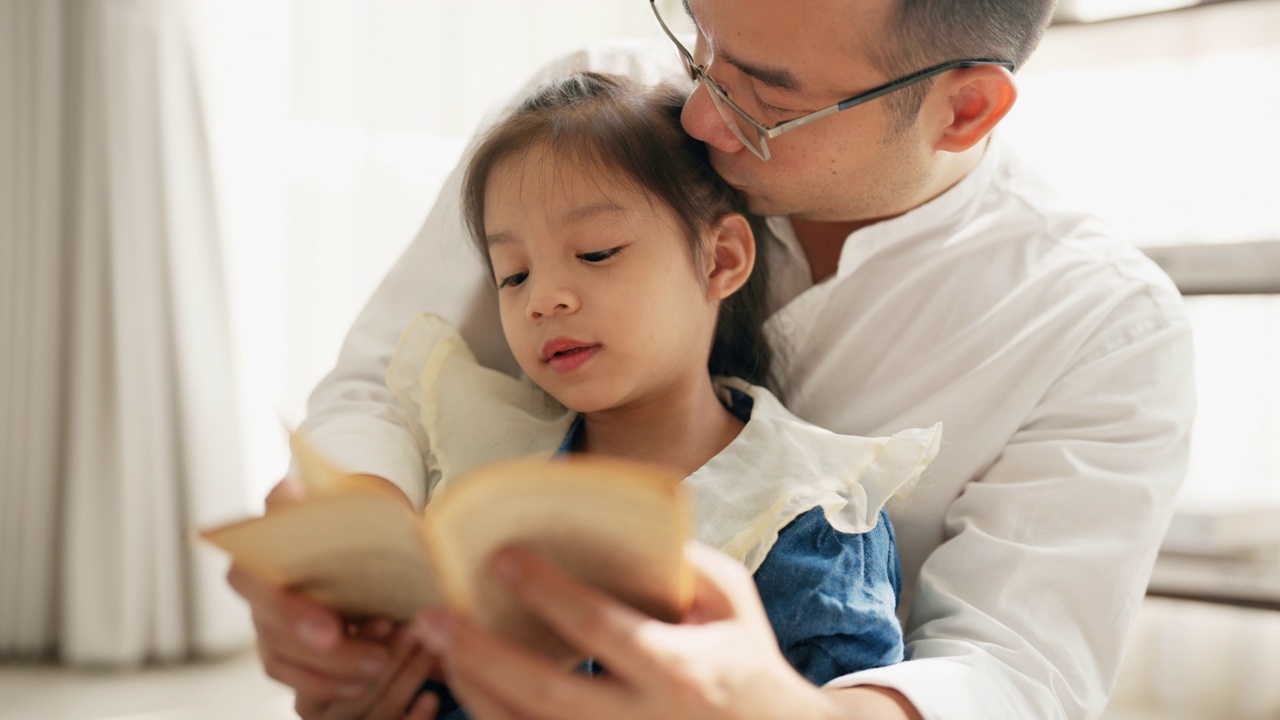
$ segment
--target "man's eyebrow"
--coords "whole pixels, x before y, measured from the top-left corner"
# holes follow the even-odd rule
[[[792,92],[801,92],[801,87],[799,82],[789,70],[757,65],[740,60],[721,50],[720,55],[727,62],[735,66],[742,72],[771,87]]]
[[[721,50],[720,55],[727,62],[733,65],[746,74],[771,87],[791,92],[802,92],[801,83],[789,70],[758,65],[741,60]],[[690,4],[690,0],[682,0],[682,4],[686,13],[697,29],[702,34],[701,26],[693,14]]]

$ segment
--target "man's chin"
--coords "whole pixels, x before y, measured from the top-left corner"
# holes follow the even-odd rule
[[[766,210],[773,205],[768,199],[754,188],[750,186],[740,185],[725,177],[725,181],[737,191],[744,201],[748,209],[751,213],[761,215],[766,214]]]
[[[760,216],[771,216],[790,215],[789,211],[778,203],[766,196],[754,193],[747,190],[739,190],[743,197],[750,213]]]

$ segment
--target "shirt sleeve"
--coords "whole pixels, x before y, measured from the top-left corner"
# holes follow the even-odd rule
[[[349,472],[373,474],[394,482],[418,508],[425,502],[424,454],[392,392],[386,385],[386,372],[401,332],[417,313],[434,311],[453,322],[484,364],[512,372],[514,363],[504,349],[496,307],[480,259],[470,244],[457,206],[467,156],[463,158],[448,178],[423,227],[366,304],[345,339],[334,368],[317,386],[308,400],[308,416],[302,427],[314,444]]]
[[[834,530],[819,507],[805,512],[780,532],[778,539],[755,574],[755,581],[784,657],[801,674],[819,686],[844,674],[898,662],[903,656],[902,634],[895,612],[901,586],[900,569],[889,516],[882,510],[875,528],[865,533],[844,533]]]
[[[1190,329],[1183,313],[1175,309],[1115,321],[1082,351],[1012,436],[997,461],[953,502],[944,519],[945,540],[924,562],[907,627],[906,662],[845,676],[828,684],[833,688],[867,684],[890,687],[904,694],[928,720],[1011,720],[1100,717],[1118,672],[1123,644],[1138,612],[1160,543],[1172,515],[1175,494],[1186,474],[1194,396]]]

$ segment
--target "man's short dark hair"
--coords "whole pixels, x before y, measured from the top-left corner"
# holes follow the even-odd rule
[[[1057,0],[899,0],[894,16],[890,20],[890,34],[888,40],[872,51],[872,61],[889,76],[896,77],[945,61],[964,58],[990,58],[1012,61],[1017,69],[1030,57],[1052,17]],[[886,96],[899,128],[903,129],[913,123],[932,82],[927,81]]]

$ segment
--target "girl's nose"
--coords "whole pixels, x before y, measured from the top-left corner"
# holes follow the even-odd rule
[[[729,127],[714,105],[709,90],[699,81],[684,104],[681,116],[681,123],[686,132],[691,136],[722,152],[731,153],[744,149],[744,145]]]
[[[577,294],[568,284],[553,277],[548,277],[544,276],[536,280],[532,275],[525,281],[534,284],[530,289],[526,315],[532,320],[540,320],[548,316],[575,312],[580,306],[580,300]]]

